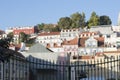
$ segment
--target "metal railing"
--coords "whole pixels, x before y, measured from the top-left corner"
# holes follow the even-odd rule
[[[64,62],[54,61],[38,59],[33,57],[31,58],[23,59],[19,57],[15,56],[12,56],[8,61],[0,62],[0,80],[120,80],[120,59],[118,55],[116,58],[113,58],[100,59],[94,60],[96,59],[89,60],[76,60],[70,63],[65,61]]]

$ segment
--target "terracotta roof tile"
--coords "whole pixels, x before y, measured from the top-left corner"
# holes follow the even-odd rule
[[[60,35],[60,32],[49,32],[51,33],[44,32],[46,33],[41,33],[37,36],[44,36],[55,35]]]
[[[79,56],[79,59],[95,59],[95,57],[93,56],[86,55],[84,56]]]
[[[79,38],[78,43],[78,47],[85,47],[85,41],[89,38]]]
[[[67,41],[66,40],[62,42],[64,43],[61,44],[66,45],[78,45],[78,38],[77,37],[71,40]]]
[[[111,53],[120,53],[120,51],[105,51],[103,52],[108,54]]]
[[[98,42],[98,47],[104,47],[104,37],[97,37],[99,38],[95,38]]]

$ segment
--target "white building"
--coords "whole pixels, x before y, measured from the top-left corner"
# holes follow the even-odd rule
[[[89,29],[90,32],[98,32],[104,36],[104,35],[111,34],[113,33],[112,26],[108,25],[104,25],[102,26],[94,26]]]
[[[9,28],[5,30],[5,33],[8,34],[12,32],[13,32],[13,28]]]
[[[38,34],[37,39],[36,37],[36,42],[39,43],[40,43],[45,46],[47,46],[47,44],[50,44],[51,47],[54,47],[54,43],[57,43],[57,45],[61,45],[62,40],[60,38],[60,32],[45,32],[47,33],[42,33]]]
[[[120,26],[112,26],[112,30],[115,32],[120,32]]]
[[[104,37],[100,37],[96,38],[91,37],[89,38],[79,38],[79,40],[78,47],[79,45],[78,51],[78,55],[95,55],[97,53],[102,53],[104,50]]]
[[[82,32],[84,31],[81,29],[64,29],[62,30],[61,31],[60,36],[62,40],[71,40],[77,37],[78,37],[78,35]]]

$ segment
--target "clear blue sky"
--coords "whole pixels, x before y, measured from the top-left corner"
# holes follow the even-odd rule
[[[102,15],[108,15],[111,19],[113,23],[113,25],[117,25],[118,18],[118,14],[120,11],[120,0],[0,0],[0,29],[4,30],[9,27],[20,26],[30,26],[35,25],[39,23],[57,23],[59,19],[59,18],[68,16],[68,17],[72,14],[76,12],[84,12],[86,15],[86,20],[88,20],[91,14],[91,12],[95,11],[99,16]]]

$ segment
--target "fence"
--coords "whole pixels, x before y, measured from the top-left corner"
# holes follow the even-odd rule
[[[92,60],[82,61],[78,60],[71,62],[61,62],[57,61],[43,60],[31,57],[32,58],[23,59],[19,57],[15,56],[14,56],[9,59],[9,60],[1,62],[0,63],[0,80],[119,80],[120,78],[120,60],[119,56],[113,58],[109,58],[96,60]]]

